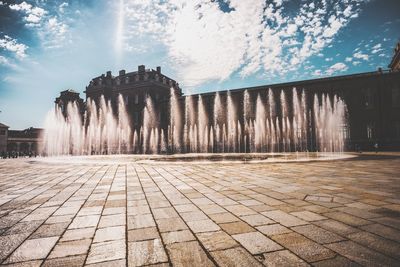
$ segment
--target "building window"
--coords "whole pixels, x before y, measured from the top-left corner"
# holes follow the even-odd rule
[[[370,123],[368,124],[367,125],[367,138],[369,139],[373,139],[375,136],[375,128],[373,124],[374,123]]]
[[[120,85],[120,79],[118,77],[116,80],[116,84],[119,85]]]
[[[139,95],[137,94],[135,94],[134,103],[137,104],[139,103]]]
[[[6,133],[6,131],[4,130],[0,130],[0,135],[5,135]]]
[[[400,107],[400,88],[392,88],[392,107]]]
[[[129,82],[129,77],[126,77],[125,80],[125,84],[128,84]]]
[[[365,90],[364,103],[364,104],[367,109],[371,109],[374,108],[374,93],[372,89],[370,88],[369,88]]]
[[[124,97],[124,102],[126,106],[127,106],[129,102],[129,98],[126,94]]]
[[[159,94],[157,92],[155,95],[155,100],[158,101],[159,99]]]

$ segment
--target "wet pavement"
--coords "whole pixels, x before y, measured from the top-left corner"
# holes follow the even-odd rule
[[[140,266],[146,265],[169,266],[374,266],[400,266],[400,154],[395,153],[387,156],[371,154],[358,158],[330,161],[278,163],[231,163],[145,162],[114,161],[73,163],[34,161],[27,159],[14,159],[0,160],[0,264],[10,266]]]

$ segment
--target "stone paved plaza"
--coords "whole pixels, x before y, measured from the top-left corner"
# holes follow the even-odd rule
[[[355,159],[300,163],[247,164],[225,163],[198,164],[192,163],[128,163],[80,164],[32,162],[28,159],[14,159],[0,160],[0,264],[11,266],[216,266],[400,266],[400,155],[389,157],[370,155]]]

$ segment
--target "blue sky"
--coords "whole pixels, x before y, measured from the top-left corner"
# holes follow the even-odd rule
[[[22,129],[32,126],[41,127],[46,113],[54,106],[54,98],[63,90],[71,88],[82,94],[91,78],[110,70],[116,73],[121,69],[132,71],[142,64],[149,68],[161,66],[163,73],[177,80],[186,93],[195,93],[355,73],[373,71],[380,67],[386,68],[393,54],[393,49],[400,36],[400,0],[344,0],[340,1],[286,0],[232,0],[228,1],[140,0],[31,0],[20,1],[2,0],[0,6],[0,121],[15,129]]]

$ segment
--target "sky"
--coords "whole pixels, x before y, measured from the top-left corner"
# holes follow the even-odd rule
[[[185,94],[190,94],[293,81],[372,71],[380,67],[386,69],[393,54],[393,50],[400,37],[400,0],[207,0],[26,0],[22,1],[2,0],[0,6],[0,121],[14,129],[24,129],[30,127],[42,127],[45,116],[54,105],[54,100],[62,90],[75,89],[84,98],[83,92],[91,79],[109,70],[116,74],[123,68],[128,72],[137,70],[137,66],[142,64],[149,68],[161,67],[164,74],[178,81]]]

